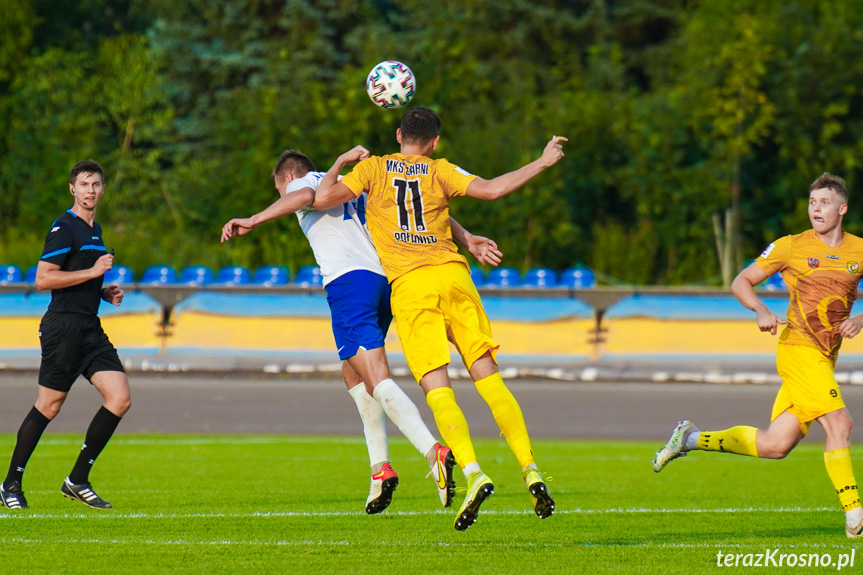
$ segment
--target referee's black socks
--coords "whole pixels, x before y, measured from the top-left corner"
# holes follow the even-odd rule
[[[8,473],[3,484],[8,488],[15,482],[21,483],[26,465],[37,445],[45,429],[51,420],[46,417],[34,406],[26,416],[19,429],[15,448],[12,457]]]
[[[110,439],[122,418],[114,414],[102,406],[94,417],[87,431],[84,444],[73,469],[69,476],[70,482],[77,485],[89,482],[89,473],[93,464]]]

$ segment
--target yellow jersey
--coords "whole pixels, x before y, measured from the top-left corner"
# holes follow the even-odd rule
[[[399,153],[383,156],[373,156],[359,163],[341,180],[356,196],[368,192],[367,225],[389,282],[418,267],[456,262],[468,266],[465,258],[459,254],[451,232],[449,221],[449,201],[452,197],[465,195],[468,186],[476,177],[444,159],[434,159],[419,155],[408,156]]]
[[[769,276],[780,271],[789,291],[790,301],[787,317],[788,323],[780,338],[780,344],[802,345],[815,348],[835,362],[842,340],[838,330],[842,322],[850,317],[851,309],[857,295],[857,289],[861,276],[861,262],[863,258],[863,239],[845,232],[840,246],[830,247],[820,240],[812,229],[800,234],[786,236],[769,245],[755,262]]]

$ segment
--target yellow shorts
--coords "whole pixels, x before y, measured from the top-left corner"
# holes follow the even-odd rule
[[[774,402],[771,422],[786,410],[797,416],[803,435],[807,434],[813,420],[821,416],[845,407],[839,388],[834,376],[834,362],[829,359],[816,349],[801,345],[779,344],[777,356],[777,370],[783,382]]]
[[[470,368],[473,363],[489,350],[495,358],[499,344],[492,339],[490,325],[481,303],[480,297],[466,266],[456,262],[420,267],[396,279],[392,284],[391,305],[399,337],[410,369],[418,382],[426,373],[450,363],[449,341],[455,345],[466,367]]]

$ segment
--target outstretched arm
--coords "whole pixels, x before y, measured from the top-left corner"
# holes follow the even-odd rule
[[[760,330],[776,336],[778,325],[786,323],[768,309],[755,292],[754,287],[767,279],[767,275],[756,263],[752,263],[739,274],[731,284],[732,293],[744,307],[756,312],[756,321]]]
[[[488,238],[471,234],[457,222],[454,218],[450,217],[450,225],[452,232],[453,238],[483,265],[487,263],[493,266],[497,267],[500,262],[503,255],[498,249],[497,244],[492,240]]]
[[[355,198],[355,194],[345,185],[338,181],[338,177],[341,171],[346,167],[369,157],[371,152],[361,146],[357,146],[339,156],[339,157],[320,182],[314,201],[313,207],[320,210],[330,208],[344,203]]]
[[[541,156],[536,160],[516,170],[490,180],[486,180],[478,177],[469,184],[465,193],[469,196],[487,200],[496,200],[516,190],[547,168],[557,163],[564,155],[560,142],[568,141],[566,137],[554,136],[545,147]]]
[[[264,210],[248,218],[236,218],[231,220],[224,225],[222,231],[221,242],[224,243],[233,237],[247,234],[259,224],[287,215],[292,214],[314,202],[315,192],[310,186],[286,194]]]

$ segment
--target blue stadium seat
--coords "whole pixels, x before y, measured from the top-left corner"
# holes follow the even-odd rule
[[[761,287],[765,290],[768,291],[787,291],[787,286],[782,278],[781,273],[778,272],[767,278]]]
[[[227,266],[221,268],[218,272],[215,279],[215,284],[232,285],[246,285],[250,283],[251,279],[251,273],[248,268],[241,266]]]
[[[144,272],[140,282],[142,284],[172,284],[177,283],[177,273],[171,266],[155,265],[147,268]]]
[[[283,266],[262,266],[256,269],[252,282],[253,284],[271,286],[275,286],[286,285],[290,278],[290,274],[288,268]]]
[[[2,264],[0,267],[0,285],[19,283],[23,282],[23,274],[21,268],[16,265],[8,264]]]
[[[27,270],[25,274],[25,278],[24,279],[25,283],[34,284],[35,282],[37,269],[38,265],[31,265]]]
[[[300,285],[306,287],[322,286],[322,277],[319,266],[313,265],[308,265],[300,268],[294,280],[294,284]]]
[[[489,271],[485,285],[487,287],[517,287],[521,286],[521,278],[520,273],[516,268],[508,267],[497,267]]]
[[[103,285],[120,284],[134,284],[134,274],[132,270],[129,266],[121,265],[114,265],[111,270],[105,273],[103,280]]]
[[[524,287],[556,288],[558,284],[557,277],[557,273],[553,270],[549,268],[530,268],[525,274],[523,280]]]
[[[471,278],[476,287],[482,287],[485,283],[485,274],[481,268],[475,266],[471,266],[470,270],[471,274]]]
[[[180,273],[178,284],[206,285],[212,283],[214,279],[214,273],[211,268],[201,265],[192,265],[184,268]]]
[[[579,289],[592,288],[596,287],[596,281],[594,273],[588,268],[584,267],[574,267],[563,271],[560,276],[559,281],[559,285],[565,287]]]

